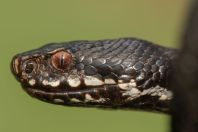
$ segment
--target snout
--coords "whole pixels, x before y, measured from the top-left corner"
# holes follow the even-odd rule
[[[19,74],[19,70],[20,66],[19,68],[20,64],[20,60],[18,55],[15,55],[12,59],[10,66],[12,72],[16,78],[17,78],[17,77]]]

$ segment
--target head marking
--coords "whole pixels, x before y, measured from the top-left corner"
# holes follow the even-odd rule
[[[31,79],[27,82],[32,86],[34,86],[36,83],[35,79]]]
[[[93,76],[85,76],[84,78],[84,82],[86,86],[99,86],[104,85],[104,82],[101,80]]]
[[[77,75],[70,75],[67,79],[68,84],[72,87],[76,87],[80,86],[81,82],[80,77]]]
[[[55,80],[52,81],[44,80],[43,79],[42,84],[46,86],[48,85],[52,87],[58,87],[60,85],[60,81],[58,80],[55,81]]]

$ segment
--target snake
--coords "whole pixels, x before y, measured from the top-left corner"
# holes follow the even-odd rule
[[[28,93],[30,96],[49,103],[67,106],[94,107],[102,108],[133,109],[170,113],[170,103],[173,97],[172,89],[170,87],[171,78],[174,68],[174,63],[178,56],[178,49],[164,47],[148,41],[132,37],[130,38],[107,39],[101,40],[83,40],[53,43],[47,44],[39,48],[21,53],[14,56],[11,62],[11,70],[15,77],[20,83],[24,91]]]

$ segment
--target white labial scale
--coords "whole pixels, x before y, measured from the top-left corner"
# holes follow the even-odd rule
[[[76,98],[71,98],[70,101],[76,103],[82,102],[82,101]]]
[[[72,87],[77,87],[81,85],[81,81],[79,76],[77,75],[70,75],[67,79],[68,84]]]
[[[168,97],[165,95],[161,95],[159,98],[159,100],[163,101],[164,100],[168,100]]]
[[[140,94],[142,92],[136,88],[133,88],[129,91],[133,94]]]
[[[124,96],[128,96],[128,99],[126,100],[133,100],[139,97],[146,95],[155,96],[159,97],[159,99],[160,101],[171,100],[173,95],[172,96],[172,92],[167,90],[167,89],[164,88],[159,86],[155,86],[157,87],[152,87],[148,89],[141,91],[134,87],[131,88],[131,89],[124,91],[123,91],[122,95]]]
[[[111,79],[112,78],[109,78],[105,79],[104,83],[107,84],[116,84],[115,80]]]
[[[49,82],[47,81],[49,80],[43,80],[42,83],[43,85],[47,86]]]
[[[100,99],[96,100],[96,102],[101,103],[107,102],[106,101],[106,99],[104,98],[98,98]]]
[[[131,97],[134,99],[140,97],[140,95],[141,91],[136,88],[132,88],[130,92],[131,93]]]
[[[159,98],[159,100],[163,100],[161,101],[166,100],[171,100],[173,97],[173,93],[170,91],[166,91],[163,93],[162,94]]]
[[[162,87],[158,86],[154,87],[152,87],[148,89],[142,91],[141,95],[146,95],[157,96],[160,98],[158,99],[162,101],[167,100],[171,100],[173,96],[171,91],[168,90]]]
[[[42,84],[46,86],[48,85],[54,87],[58,87],[60,85],[60,81],[58,80],[55,81],[55,80],[49,82],[48,80],[44,80],[43,79]]]
[[[123,96],[129,96],[129,100],[132,100],[140,96],[141,91],[136,88],[131,88],[133,89],[123,92]]]
[[[99,86],[104,85],[104,82],[96,77],[92,76],[85,76],[84,78],[84,82],[86,86]]]
[[[136,87],[137,85],[134,79],[131,79],[130,84],[128,84],[132,87]]]
[[[53,87],[58,87],[60,85],[60,81],[58,80],[50,82],[49,81],[49,85],[51,85]]]
[[[31,79],[27,82],[32,86],[34,86],[36,84],[36,80],[35,79]]]
[[[85,102],[94,102],[99,103],[103,103],[107,100],[105,98],[101,98],[97,99],[92,98],[90,94],[85,94]]]
[[[64,103],[64,100],[57,98],[56,97],[53,101],[55,102],[53,103]]]
[[[129,90],[130,89],[129,84],[130,83],[118,83],[119,88],[125,90]]]
[[[123,83],[123,80],[118,80],[119,83],[118,84],[119,87],[124,90],[129,90],[136,87],[136,82],[132,79],[131,81],[127,83]]]
[[[85,102],[93,101],[95,99],[92,98],[90,94],[85,94]]]

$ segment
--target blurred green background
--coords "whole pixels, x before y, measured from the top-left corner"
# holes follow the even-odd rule
[[[24,92],[18,83],[11,74],[9,65],[12,57],[17,53],[36,48],[46,43],[85,39],[100,39],[124,37],[129,37],[131,36],[141,38],[172,47],[176,47],[181,33],[187,11],[188,4],[187,0],[96,0],[21,0],[0,0],[0,62],[0,132],[64,132],[68,131],[77,132],[120,132],[124,131],[145,132],[165,132],[169,130],[169,123],[170,117],[166,115],[146,112],[115,110],[104,110],[93,108],[85,108],[65,107],[44,103],[30,97]]]

